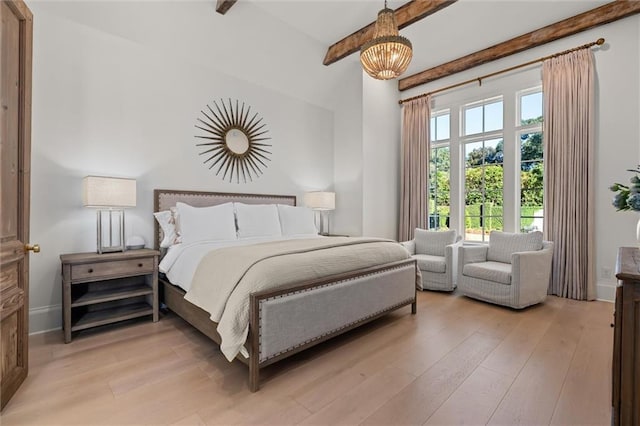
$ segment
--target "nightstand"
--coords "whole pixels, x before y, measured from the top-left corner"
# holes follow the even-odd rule
[[[158,321],[158,264],[159,252],[155,250],[140,249],[108,254],[86,253],[78,253],[61,255],[63,281],[62,285],[63,301],[63,326],[65,343],[70,343],[72,336],[72,332],[148,315],[152,316],[154,322]]]

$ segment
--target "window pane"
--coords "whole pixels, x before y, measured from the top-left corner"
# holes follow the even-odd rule
[[[478,191],[470,191],[465,194],[465,215],[478,216],[480,215],[482,202],[483,202],[483,196],[482,192]]]
[[[476,107],[465,109],[465,135],[480,133],[484,130],[482,128],[483,124],[482,122],[483,118],[483,105]]]
[[[489,241],[489,235],[491,231],[502,231],[504,227],[503,220],[503,216],[501,215],[499,216],[489,216],[485,217],[485,241]],[[498,212],[502,215],[502,208],[494,207],[494,212]]]
[[[443,147],[439,147],[431,150],[434,154],[432,157],[432,161],[436,166],[438,171],[449,171],[450,167],[450,153],[448,145]]]
[[[465,235],[464,239],[467,241],[484,241],[484,236],[482,230],[481,221],[480,217],[467,216],[465,219]]]
[[[450,225],[450,213],[449,206],[440,206],[437,208],[438,220],[438,225],[436,229],[443,230],[448,230]]]
[[[467,166],[474,166],[483,164],[483,142],[474,142],[472,143],[467,143],[465,146],[465,161]]]
[[[537,132],[533,133],[524,133],[520,135],[520,141],[521,161],[524,163],[529,162],[535,160],[539,160],[543,159],[543,141],[541,132]]]
[[[544,215],[543,208],[544,184],[543,179],[544,173],[543,150],[543,144],[542,133],[539,132],[535,133],[524,134],[520,135],[521,153],[520,176],[520,232],[543,231],[543,219]]]
[[[449,139],[450,135],[450,114],[445,114],[437,117],[437,124],[436,129],[437,131],[436,136],[436,140],[444,140]]]
[[[431,117],[430,122],[430,139],[431,141],[435,141],[436,135],[436,121],[435,117]]]
[[[499,101],[484,106],[484,132],[499,130],[503,128],[503,102]]]
[[[465,239],[472,241],[487,241],[490,230],[503,230],[503,158],[502,151],[503,139],[492,139],[487,141],[469,143],[465,145]]]
[[[520,228],[520,232],[525,232],[523,233],[538,231],[543,231],[543,225],[544,219],[542,215],[538,216],[530,217],[532,216],[525,217],[524,215],[521,219]]]
[[[450,177],[449,173],[450,167],[450,151],[448,146],[442,146],[431,149],[429,184],[428,228],[433,229],[448,229],[449,225],[450,199]]]
[[[503,150],[504,144],[502,139],[492,139],[484,142],[485,149],[484,161],[486,163],[503,163],[504,159],[504,155]]]
[[[525,95],[520,98],[520,121],[522,125],[529,124],[542,121],[542,110],[543,106],[542,99],[542,92],[537,92],[531,94]]]

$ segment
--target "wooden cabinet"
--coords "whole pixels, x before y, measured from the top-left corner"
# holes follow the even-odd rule
[[[72,336],[72,332],[148,315],[152,317],[154,322],[158,321],[158,251],[146,249],[107,254],[81,253],[61,255],[63,282],[63,326],[65,342],[70,343]]]
[[[640,425],[640,248],[620,248],[618,253],[616,275],[620,283],[616,293],[615,317],[614,322],[614,341],[612,385],[612,425]]]

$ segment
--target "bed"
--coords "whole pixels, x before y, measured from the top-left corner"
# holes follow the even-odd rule
[[[251,292],[247,298],[247,339],[235,358],[249,366],[249,388],[253,393],[260,388],[260,369],[405,306],[411,306],[411,313],[416,314],[416,281],[419,277],[416,260],[405,258],[317,277],[311,279],[289,280],[283,285],[278,284],[279,275],[271,273],[271,287]],[[224,205],[230,202],[251,205],[265,205],[296,206],[296,196],[220,193],[156,189],[154,193],[154,212],[164,212],[182,202],[194,207],[206,207]],[[167,308],[178,315],[223,348],[223,338],[218,331],[222,324],[214,321],[211,309],[201,304],[196,305],[185,299],[186,290],[170,281],[170,274],[161,274],[160,279],[162,299]],[[246,245],[247,250],[264,251],[269,244],[276,246],[291,244],[311,247],[326,255],[332,250],[367,250],[378,242],[367,239],[354,239],[321,237],[317,240],[307,239],[296,242],[288,241]],[[162,235],[159,225],[155,221],[155,247],[159,248]],[[202,280],[202,272],[212,265],[198,266],[196,278]],[[190,258],[186,251],[182,256],[193,264],[199,262]],[[224,249],[236,254],[239,247]],[[379,242],[389,247],[395,243]],[[301,256],[297,251],[289,256]],[[188,297],[196,291],[190,288]],[[259,265],[270,263],[265,261]]]

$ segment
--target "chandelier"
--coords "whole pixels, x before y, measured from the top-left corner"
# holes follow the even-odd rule
[[[407,38],[400,36],[397,27],[394,11],[388,8],[385,0],[385,7],[378,14],[373,39],[364,44],[361,49],[360,58],[363,68],[371,77],[381,80],[386,80],[396,78],[402,74],[407,68],[412,58],[412,44]]]

